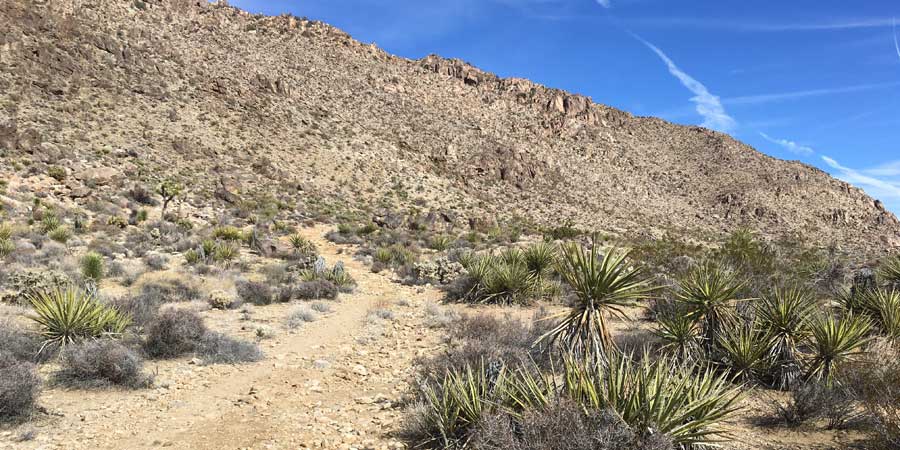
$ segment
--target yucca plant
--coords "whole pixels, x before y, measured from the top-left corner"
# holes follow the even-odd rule
[[[189,265],[195,265],[199,263],[202,259],[200,252],[194,249],[188,249],[184,254],[185,261]]]
[[[524,266],[525,264],[523,253],[520,249],[516,248],[507,248],[499,254],[498,258],[503,264],[510,265],[520,265]]]
[[[811,296],[798,288],[775,289],[773,294],[763,298],[757,304],[756,312],[760,328],[770,336],[771,340],[769,353],[771,358],[775,385],[781,389],[788,389],[800,374],[799,352],[798,347],[809,335],[808,319],[815,311],[815,304]]]
[[[768,370],[770,358],[769,347],[770,340],[768,334],[757,327],[755,323],[743,324],[734,323],[724,328],[717,337],[717,347],[721,359],[720,364],[725,367],[734,379],[745,383],[758,379]]]
[[[608,326],[608,316],[613,315],[625,318],[624,308],[637,305],[639,301],[648,298],[655,289],[640,268],[630,265],[628,258],[630,251],[613,248],[601,256],[597,238],[593,238],[587,249],[576,243],[569,243],[563,246],[558,270],[575,295],[571,310],[551,317],[562,321],[541,337],[539,341],[547,340],[551,343],[559,342],[571,352],[590,357],[602,357],[616,348]]]
[[[217,262],[224,263],[228,263],[237,258],[240,254],[240,250],[235,244],[229,243],[216,244],[212,253],[212,259]]]
[[[542,242],[533,245],[524,250],[522,255],[526,267],[530,273],[535,274],[538,278],[542,278],[552,267],[556,265],[557,255],[556,247],[553,244]]]
[[[536,277],[528,271],[526,267],[520,262],[509,263],[501,259],[496,259],[499,263],[491,269],[488,275],[482,282],[482,290],[479,301],[486,303],[517,304],[526,303],[537,294],[539,286]]]
[[[393,259],[393,255],[389,248],[385,247],[380,247],[376,249],[373,255],[374,260],[383,264],[387,265],[391,263]]]
[[[878,274],[884,284],[900,289],[900,255],[895,255],[884,260],[879,267]]]
[[[835,295],[835,299],[842,309],[853,314],[870,314],[869,305],[867,301],[867,291],[858,292],[852,289],[847,289],[845,288],[838,291]]]
[[[866,309],[873,320],[882,333],[891,339],[895,339],[900,338],[900,292],[891,288],[890,290],[884,289],[877,289],[866,294],[865,299]]]
[[[448,249],[453,242],[453,237],[449,235],[445,234],[439,234],[432,237],[429,242],[429,247],[434,250],[439,251],[444,251]]]
[[[245,236],[243,231],[237,227],[231,226],[221,226],[213,229],[212,234],[212,238],[228,241],[236,242],[244,240]]]
[[[298,233],[290,235],[289,240],[291,246],[295,252],[299,252],[310,248],[314,245],[310,241]]]
[[[836,367],[853,360],[864,353],[864,347],[870,340],[869,333],[872,327],[870,320],[864,316],[849,314],[839,318],[830,315],[818,316],[810,321],[810,336],[808,344],[813,353],[804,378],[822,380],[827,384],[831,384]]]
[[[41,220],[40,228],[42,233],[47,234],[55,230],[60,227],[61,223],[60,219],[55,213],[47,212]]]
[[[733,315],[732,308],[737,299],[738,292],[745,286],[745,282],[739,280],[735,272],[708,261],[694,268],[687,277],[680,281],[676,299],[688,308],[692,317],[699,321],[701,328],[703,344],[707,351],[710,350],[724,322]]]
[[[587,408],[612,410],[637,433],[661,433],[670,437],[675,445],[684,448],[695,446],[713,446],[730,439],[722,424],[739,409],[740,388],[732,385],[725,374],[717,374],[711,369],[698,366],[680,366],[673,359],[666,357],[657,359],[646,357],[637,363],[625,355],[611,354],[607,362],[579,360],[573,357],[564,358],[564,393]]]
[[[498,397],[504,394],[505,376],[504,369],[492,370],[482,365],[472,366],[467,365],[463,368],[448,370],[442,380],[430,380],[423,387],[423,397],[425,409],[424,419],[427,427],[434,436],[433,440],[440,441],[441,448],[464,448],[467,440],[466,432],[487,413],[503,402]]]
[[[344,291],[351,289],[355,285],[355,281],[349,273],[345,271],[333,271],[327,273],[325,277],[328,281],[330,281],[341,290]]]
[[[0,258],[3,258],[11,254],[15,251],[15,245],[11,239],[0,239]]]
[[[42,349],[51,346],[66,346],[82,339],[121,334],[131,324],[131,317],[101,303],[85,291],[72,287],[68,287],[45,292],[35,292],[28,297],[36,314],[30,317],[41,327],[41,333],[45,340]]]
[[[0,241],[6,240],[10,240],[14,234],[13,226],[7,223],[0,223]]]
[[[94,252],[89,252],[82,257],[80,261],[82,276],[86,279],[96,283],[100,281],[103,278],[105,270],[105,265],[103,256]]]
[[[52,240],[64,244],[71,238],[72,234],[70,230],[67,227],[61,226],[48,233],[48,237]]]
[[[694,361],[699,355],[700,348],[699,341],[699,327],[696,319],[692,317],[684,311],[676,310],[657,316],[657,327],[653,332],[663,343],[661,350],[675,357],[678,361],[687,362]]]

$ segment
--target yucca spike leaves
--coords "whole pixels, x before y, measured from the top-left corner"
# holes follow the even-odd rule
[[[891,287],[890,289],[876,289],[865,294],[864,301],[866,311],[880,331],[884,335],[891,339],[896,339],[900,338],[900,292]]]
[[[28,298],[36,313],[30,318],[41,327],[41,334],[45,339],[44,348],[50,345],[63,346],[74,343],[82,339],[121,334],[131,324],[131,318],[115,309],[101,303],[90,294],[76,287],[64,287],[52,291],[32,293]]]
[[[707,261],[694,268],[687,277],[680,281],[676,294],[677,300],[683,303],[690,311],[690,315],[700,322],[704,347],[708,350],[714,343],[724,322],[728,320],[731,315],[731,305],[738,300],[738,293],[745,287],[746,282],[739,279],[736,273],[713,262]]]
[[[900,255],[894,255],[884,260],[880,265],[878,269],[878,276],[887,285],[900,289]]]
[[[769,367],[770,357],[769,348],[771,341],[769,335],[754,323],[747,324],[731,324],[723,329],[717,337],[717,347],[721,357],[721,363],[734,378],[742,382],[750,382],[762,375]]]
[[[869,333],[872,327],[871,321],[867,317],[849,314],[839,318],[828,315],[818,316],[810,321],[810,336],[808,344],[812,350],[813,354],[808,366],[805,377],[807,379],[818,379],[830,384],[833,379],[835,368],[849,361],[864,353],[864,347],[871,339]]]
[[[586,249],[576,243],[565,244],[562,248],[559,271],[563,279],[572,289],[575,299],[571,310],[552,317],[563,320],[541,337],[539,341],[559,342],[572,353],[589,356],[603,356],[615,348],[607,322],[609,315],[625,316],[623,308],[637,305],[639,301],[649,298],[650,294],[656,289],[644,275],[640,268],[632,266],[628,263],[629,250],[612,248],[602,255],[596,237]]]
[[[769,353],[772,360],[776,386],[781,389],[786,389],[800,376],[799,351],[798,346],[809,336],[809,319],[815,312],[816,306],[811,296],[804,291],[796,287],[776,288],[772,294],[761,299],[757,304],[756,312],[761,329],[770,335]]]
[[[710,368],[678,365],[674,359],[665,357],[654,361],[649,357],[635,363],[628,355],[611,354],[607,362],[582,360],[572,357],[565,358],[563,370],[563,392],[588,409],[607,409],[614,412],[633,429],[643,433],[663,433],[671,437],[675,444],[687,447],[695,445],[715,446],[729,437],[720,424],[739,409],[740,388],[732,384],[725,374],[718,374]]]
[[[680,361],[693,361],[699,354],[699,327],[696,319],[690,316],[685,311],[677,310],[659,315],[657,319],[657,327],[653,332],[662,342],[661,350],[672,355]]]

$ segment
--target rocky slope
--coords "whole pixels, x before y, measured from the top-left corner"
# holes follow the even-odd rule
[[[418,62],[395,57],[327,25],[290,16],[264,17],[199,0],[74,0],[44,1],[6,0],[0,8],[0,175],[14,186],[82,203],[166,176],[184,180],[195,215],[215,218],[220,205],[270,195],[297,209],[333,210],[335,205],[369,209],[410,206],[442,212],[446,220],[463,224],[467,218],[518,216],[547,226],[570,220],[581,227],[628,235],[686,234],[704,241],[739,226],[748,226],[771,238],[796,237],[821,244],[836,243],[850,250],[877,253],[900,244],[900,222],[860,190],[801,163],[773,159],[721,133],[639,117],[521,79],[501,79],[459,61],[430,56]],[[48,178],[49,167],[65,168],[66,177]]]

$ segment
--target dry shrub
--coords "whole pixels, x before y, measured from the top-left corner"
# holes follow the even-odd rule
[[[545,332],[543,328],[547,321],[538,320],[544,316],[544,311],[538,311],[532,324],[509,316],[500,318],[486,314],[470,316],[464,315],[460,319],[449,324],[448,351],[435,357],[421,362],[422,375],[440,377],[448,370],[455,367],[476,366],[493,362],[499,362],[509,367],[515,367],[530,364],[532,360],[540,367],[549,367],[549,353],[543,348],[534,346],[535,341]]]
[[[547,449],[570,450],[670,450],[674,445],[663,435],[658,434],[642,439],[612,414],[604,412],[585,412],[584,408],[568,400],[561,400],[539,410],[526,412],[519,419],[504,413],[496,414],[484,417],[474,430],[469,442],[469,447],[485,450],[542,450]]]
[[[311,281],[307,281],[296,284],[293,289],[293,296],[301,300],[309,300],[326,299],[333,300],[337,298],[338,294],[338,287],[332,282],[325,280],[315,280]]]
[[[235,339],[223,334],[215,332],[208,332],[202,336],[197,346],[197,352],[204,364],[234,364],[252,362],[260,361],[264,356],[256,344],[249,342]]]
[[[255,305],[270,305],[274,300],[274,296],[271,287],[266,283],[251,281],[240,281],[236,284],[236,288],[239,298],[246,303],[251,303]]]
[[[873,345],[871,353],[862,363],[852,369],[843,377],[851,387],[855,395],[863,405],[873,421],[875,430],[879,433],[880,445],[886,448],[900,448],[900,354],[895,343],[884,341]]]
[[[139,355],[118,342],[106,339],[85,342],[74,346],[69,346],[62,352],[61,369],[55,376],[56,381],[66,385],[78,387],[100,387],[114,385],[136,389],[148,387],[152,384],[152,377],[143,374],[143,360]]]
[[[52,352],[47,349],[41,353],[42,339],[37,333],[29,332],[18,327],[8,320],[0,320],[0,355],[9,356],[18,361],[35,362],[43,362],[52,356]]]
[[[194,352],[198,347],[199,342],[207,332],[205,325],[202,320],[196,313],[189,311],[183,311],[168,309],[161,312],[157,318],[148,326],[144,349],[151,358],[171,358]]]
[[[30,415],[34,409],[41,385],[41,381],[38,375],[35,365],[29,362],[19,361],[8,355],[0,354],[0,422],[13,420]]]

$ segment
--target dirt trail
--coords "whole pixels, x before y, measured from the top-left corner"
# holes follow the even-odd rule
[[[318,226],[301,231],[316,244],[329,264],[341,259],[357,281],[355,293],[342,295],[333,312],[291,334],[282,324],[292,306],[278,305],[255,308],[253,319],[271,322],[283,330],[273,339],[261,342],[267,358],[258,363],[238,366],[199,366],[185,360],[148,364],[149,370],[158,370],[157,388],[147,391],[110,390],[93,393],[47,389],[40,400],[51,413],[62,415],[27,425],[37,432],[36,440],[15,445],[25,448],[105,449],[174,448],[198,449],[401,448],[393,435],[402,413],[395,402],[405,389],[415,357],[432,351],[439,346],[439,333],[424,326],[424,303],[439,300],[441,294],[434,289],[404,287],[368,270],[366,266],[321,237],[329,228]],[[394,320],[366,319],[370,310],[384,307],[394,311]],[[216,324],[215,314],[236,316],[221,319],[236,322],[237,311],[203,313],[214,328]],[[14,435],[0,436],[0,447],[10,442]]]

